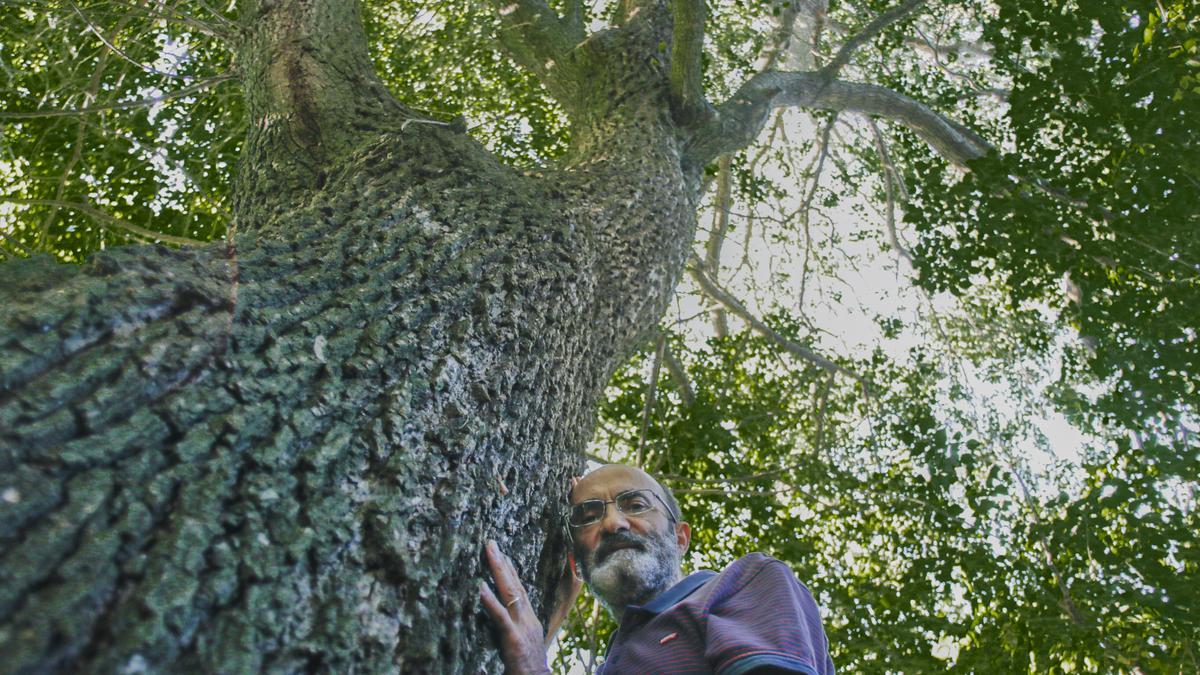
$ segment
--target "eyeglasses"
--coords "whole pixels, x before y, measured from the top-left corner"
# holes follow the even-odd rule
[[[630,516],[640,515],[657,508],[651,499],[651,495],[661,504],[664,512],[672,523],[676,522],[674,515],[663,499],[656,493],[649,489],[635,489],[618,493],[612,500],[590,499],[571,505],[565,520],[570,527],[581,528],[597,523],[605,517],[607,504],[615,504],[617,510],[623,514]]]

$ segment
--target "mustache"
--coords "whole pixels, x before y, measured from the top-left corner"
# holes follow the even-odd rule
[[[636,548],[644,551],[647,547],[645,539],[626,531],[608,533],[602,537],[594,552],[594,559],[599,562],[618,550],[625,548]]]

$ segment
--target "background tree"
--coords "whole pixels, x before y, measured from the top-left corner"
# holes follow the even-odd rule
[[[688,2],[551,3],[249,2],[99,0],[0,5],[5,85],[0,242],[5,310],[0,337],[0,641],[7,670],[473,670],[494,667],[473,602],[482,539],[502,540],[535,588],[557,573],[563,543],[555,523],[567,476],[577,472],[602,399],[592,454],[640,463],[670,476],[698,533],[694,564],[718,565],[754,548],[788,560],[820,597],[838,665],[850,670],[1175,670],[1195,668],[1197,450],[1195,440],[1198,158],[1188,124],[1199,113],[1195,6],[1185,3]],[[559,662],[592,661],[606,627],[585,599]],[[1037,422],[1056,409],[1087,435],[1078,457],[1057,453]],[[901,290],[857,309],[880,265]],[[835,318],[861,317],[859,341],[833,336]],[[156,239],[169,247],[108,247]]]

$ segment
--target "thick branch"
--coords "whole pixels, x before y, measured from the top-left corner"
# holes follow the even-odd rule
[[[269,218],[249,218],[244,215],[254,210],[266,216],[286,210],[323,186],[342,160],[386,131],[405,131],[400,125],[414,117],[397,102],[376,74],[363,28],[358,0],[256,0],[240,11],[246,26],[238,57],[243,79],[249,126],[232,202],[241,233],[258,232]]]
[[[560,18],[543,0],[491,0],[497,8],[502,24],[500,39],[506,49],[518,63],[536,74],[545,81],[566,54],[586,38],[579,7],[572,10],[566,21]]]
[[[362,26],[359,3],[352,0],[260,0],[247,7],[247,37],[240,48],[239,61],[243,66],[248,111],[252,130],[260,126],[273,127],[284,124],[294,145],[316,155],[341,152],[349,139],[358,136],[364,122],[379,124],[402,111],[375,73]]]
[[[826,83],[819,72],[768,72],[752,77],[729,100],[718,107],[718,117],[693,139],[689,152],[694,160],[701,163],[750,144],[764,125],[769,111],[778,107],[791,106],[858,113],[882,117],[901,123],[919,135],[947,160],[960,166],[987,153],[991,146],[975,133],[909,97],[882,86],[836,80]]]
[[[670,73],[670,88],[673,111],[676,122],[685,127],[703,121],[709,113],[703,90],[702,77],[702,58],[706,16],[706,0],[673,0],[672,7],[674,22],[672,38],[672,57]]]

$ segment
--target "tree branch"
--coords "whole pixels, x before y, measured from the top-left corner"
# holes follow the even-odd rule
[[[721,253],[724,241],[727,234],[731,204],[732,171],[731,166],[731,156],[727,154],[721,157],[718,168],[716,201],[714,212],[714,225],[706,243],[705,268],[712,279],[719,279]],[[725,309],[717,307],[712,314],[716,337],[725,337],[728,333],[728,323]]]
[[[586,35],[585,16],[583,5],[583,0],[566,0],[566,5],[564,15],[564,22],[569,35],[573,36],[578,35]]]
[[[199,240],[156,232],[133,224],[104,212],[89,205],[85,204],[54,199],[25,199],[9,197],[0,197],[0,201],[23,205],[48,206],[73,210],[88,216],[98,221],[102,224],[107,224],[147,240],[166,242],[184,246],[193,245],[202,245],[207,243]]]
[[[874,115],[901,123],[919,135],[947,160],[960,166],[987,153],[992,147],[974,132],[909,97],[882,86],[836,80],[826,83],[819,72],[780,72],[772,71],[753,76],[727,101],[718,106],[716,118],[694,136],[688,150],[693,161],[704,163],[721,154],[744,147],[753,141],[764,124],[770,111],[776,107],[793,106]]]
[[[695,402],[695,393],[687,376],[685,368],[668,344],[664,346],[663,356],[665,364],[671,377],[679,388],[681,396],[685,404],[690,406]]]
[[[657,343],[655,355],[647,386],[636,457],[636,467],[644,467],[645,453],[645,446],[651,414],[656,404],[657,386],[665,349],[666,337],[665,333],[660,333]]]
[[[900,185],[899,181],[891,162],[883,137],[877,125],[873,119],[868,118],[868,123],[871,128],[882,169],[881,174],[884,182],[886,194],[886,228],[889,245],[897,256],[906,260],[911,267],[915,268],[915,262],[911,252],[900,243],[897,232],[895,221],[896,198],[893,185]]]
[[[832,60],[821,69],[820,73],[825,80],[832,81],[843,67],[848,63],[854,51],[875,37],[886,28],[892,24],[908,16],[922,5],[927,0],[907,0],[906,2],[879,15],[860,31],[846,41]]]
[[[776,17],[776,26],[771,38],[764,47],[757,60],[755,70],[761,72],[773,70],[787,51],[794,34],[794,25],[800,13],[800,2],[787,2]]]
[[[780,334],[771,328],[742,305],[737,299],[706,276],[699,261],[693,257],[689,262],[688,271],[706,295],[721,304],[752,327],[758,333],[771,340],[790,353],[831,373],[845,375],[861,382],[861,377],[844,367],[816,353],[807,347]]]
[[[1091,627],[1089,623],[1078,609],[1073,600],[1066,582],[1043,535],[1039,535],[1037,538],[1048,566],[1052,573],[1055,583],[1061,594],[1061,605],[1068,616],[1077,627],[1086,629]],[[1024,479],[1014,464],[1010,463],[1008,468],[1017,479],[1025,504],[1032,514],[1037,525],[1043,525],[1040,513]]]
[[[545,81],[563,56],[586,38],[581,16],[569,21],[560,19],[556,12],[543,0],[491,0],[496,7],[501,21],[500,41],[517,62]]]
[[[55,200],[62,200],[74,168],[82,158],[84,141],[89,127],[83,119],[75,120],[76,130],[72,152],[59,176],[54,196]],[[83,98],[85,107],[96,100],[113,48],[109,39],[98,33],[105,48],[99,57]],[[53,206],[42,221],[37,238],[37,248],[44,248],[52,225],[57,217],[59,208]],[[111,31],[111,37],[115,38],[131,20],[129,14],[121,17]],[[123,79],[123,73],[117,80]]]
[[[704,95],[702,79],[702,58],[706,16],[706,0],[672,0],[672,11],[674,20],[672,38],[672,57],[669,78],[672,106],[675,120],[682,126],[688,127],[701,122],[712,114]]]
[[[822,131],[816,159],[814,161],[815,167],[812,172],[809,188],[797,212],[804,231],[805,241],[804,257],[801,270],[800,287],[798,297],[798,305],[803,313],[812,252],[814,247],[811,231],[811,215],[812,207],[826,160],[829,155],[829,141],[838,116],[834,114],[827,122]]]
[[[960,39],[954,42],[942,44],[930,44],[921,39],[909,36],[902,39],[905,45],[917,51],[928,52],[932,50],[938,54],[944,56],[953,55],[959,57],[968,57],[983,60],[989,60],[993,58],[992,45],[974,40]],[[851,31],[844,23],[829,19],[826,24],[831,33],[839,35],[846,35]]]
[[[157,96],[134,101],[122,102],[109,105],[62,110],[45,110],[22,112],[12,112],[0,111],[0,119],[25,119],[82,115],[147,107],[163,102],[202,91],[222,82],[234,79],[238,75],[232,71],[219,75],[199,80],[183,88]]]
[[[69,2],[71,7],[89,29],[111,52],[148,73],[171,78],[178,78],[186,80],[197,79],[193,76],[185,75],[158,70],[152,66],[143,63],[133,58],[124,51],[115,45],[115,30],[113,40],[105,36],[100,29],[80,7],[74,2]]]
[[[918,27],[914,27],[917,33],[924,42],[935,65],[948,76],[964,81],[971,87],[973,95],[990,95],[1000,101],[1007,101],[1010,92],[1002,88],[991,88],[985,87],[978,83],[970,76],[953,69],[941,59],[941,53],[933,41]]]

